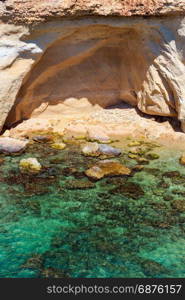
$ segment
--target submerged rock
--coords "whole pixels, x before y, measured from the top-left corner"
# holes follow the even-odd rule
[[[4,162],[4,159],[0,158],[0,164],[1,166]]]
[[[124,195],[124,196],[129,198],[138,199],[143,196],[144,196],[144,192],[142,188],[137,184],[133,182],[126,182],[126,183],[115,188],[110,191],[114,194],[120,194]]]
[[[44,278],[70,278],[69,274],[68,274],[62,270],[61,270],[54,268],[50,267],[50,268],[43,269],[41,272],[41,277]]]
[[[131,174],[131,170],[125,166],[115,161],[105,160],[99,162],[95,165],[86,171],[85,172],[86,175],[91,178],[94,179],[98,180],[105,177],[112,176],[116,176],[125,175],[127,176]]]
[[[74,175],[77,171],[78,170],[74,167],[66,167],[61,170],[61,174],[65,176],[74,176]],[[83,176],[84,178],[84,175]]]
[[[156,176],[158,176],[159,178],[160,174],[160,169],[156,168],[144,168],[144,172],[151,175]]]
[[[173,200],[171,203],[172,208],[176,210],[178,210],[176,211],[183,213],[181,212],[185,212],[185,200],[177,199],[179,200]]]
[[[7,137],[1,137],[0,140],[0,153],[11,154],[13,154],[22,153],[25,149],[29,141],[25,140],[21,140],[13,138]]]
[[[31,196],[32,195],[40,195],[45,194],[49,192],[48,186],[46,185],[44,185],[32,182],[28,182],[24,183],[24,189],[26,193],[27,194]]]
[[[29,194],[30,195],[32,193],[37,194],[34,192],[41,190],[41,186],[45,188],[44,189],[46,192],[50,186],[56,182],[56,176],[50,176],[50,169],[45,169],[47,170],[42,170],[45,172],[34,173],[36,172],[19,172],[12,170],[8,176],[4,178],[4,182],[11,186],[15,184],[18,185],[23,185],[25,190],[25,194]],[[31,191],[31,184],[33,184],[35,185],[35,189]],[[30,187],[29,185],[30,183]]]
[[[162,175],[163,177],[172,178],[181,176],[180,172],[178,171],[166,171],[168,172],[164,172]]]
[[[48,161],[52,164],[60,164],[64,162],[64,159],[61,157],[54,157],[53,159],[53,157]]]
[[[19,164],[19,169],[20,167],[21,172],[25,173],[29,172],[27,173],[36,173],[40,172],[40,171],[42,168],[41,164],[40,164],[36,158],[25,158],[27,159],[22,159]]]
[[[157,185],[158,188],[163,188],[164,189],[169,188],[170,185],[166,182],[163,180],[161,180]]]
[[[144,272],[147,276],[151,276],[154,277],[158,275],[164,274],[165,273],[169,273],[169,270],[159,263],[152,260],[146,259],[141,262],[141,266]]]
[[[121,154],[121,150],[111,146],[103,144],[99,144],[95,142],[96,143],[89,143],[85,144],[82,148],[82,153],[86,156],[99,157],[106,158],[110,157],[110,158],[118,156]]]
[[[183,154],[180,158],[179,162],[180,160],[180,164],[185,165],[185,154]]]
[[[89,143],[85,144],[82,148],[82,153],[86,156],[98,157],[100,155],[99,150],[99,144],[97,143]]]
[[[163,198],[164,201],[172,201],[173,199],[174,198],[170,195],[164,195]]]
[[[92,182],[88,180],[84,180],[72,179],[73,180],[68,180],[65,185],[66,188],[70,190],[77,189],[85,189],[94,188],[95,186],[96,185]]]
[[[177,184],[178,186],[178,184],[182,185],[181,184],[183,185],[185,182],[185,176],[178,171],[168,171],[162,174],[163,178],[170,178],[170,179],[173,184]]]
[[[119,184],[119,186],[124,184],[128,179],[128,177],[122,176],[118,177],[112,177],[108,178],[103,182],[102,180],[101,186],[103,186],[107,187],[107,185],[114,185],[118,186]]]
[[[84,178],[84,172],[82,171],[77,171],[73,173],[73,175],[76,179],[80,179]]]
[[[24,202],[24,207],[25,205],[30,212],[30,209],[33,213],[40,216],[41,210],[41,206],[39,202],[38,201],[34,201],[32,198],[31,200],[25,203]]]
[[[26,264],[21,265],[21,267],[19,268],[24,269],[34,269],[39,270],[41,269],[43,264],[43,260],[42,255],[38,254],[33,254],[33,256],[27,259],[28,260],[24,263]]]
[[[143,170],[144,168],[144,166],[142,165],[136,165],[131,169],[135,172],[139,172]]]
[[[155,153],[148,153],[146,156],[147,159],[152,160],[159,159],[159,155]]]

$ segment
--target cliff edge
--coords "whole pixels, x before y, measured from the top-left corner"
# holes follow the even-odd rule
[[[55,18],[64,17],[98,16],[156,16],[180,14],[185,14],[185,0],[113,0],[91,0],[87,1],[83,0],[0,0],[0,18],[16,23],[21,23],[25,24],[28,23],[48,21]]]

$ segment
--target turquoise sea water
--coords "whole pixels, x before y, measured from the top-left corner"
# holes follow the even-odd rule
[[[48,144],[34,143],[28,147],[25,153],[18,156],[0,156],[5,161],[0,164],[0,277],[22,278],[55,277],[84,277],[89,278],[136,277],[140,278],[149,277],[185,277],[185,167],[179,164],[180,152],[159,147],[153,150],[160,155],[159,159],[152,160],[144,166],[144,170],[133,173],[131,177],[117,177],[105,178],[96,182],[91,181],[83,174],[84,170],[97,161],[97,158],[88,158],[81,155],[79,145],[68,145],[65,150],[54,150]],[[37,175],[29,175],[21,174],[18,168],[19,160],[24,157],[37,157],[44,167],[43,171]],[[134,160],[127,157],[129,149],[125,148],[122,155],[116,159],[131,168],[138,163]]]

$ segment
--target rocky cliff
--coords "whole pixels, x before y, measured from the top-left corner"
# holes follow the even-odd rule
[[[183,14],[185,9],[185,4],[184,0],[91,0],[87,1],[83,0],[0,0],[0,14],[3,19],[15,23],[21,23],[25,24],[28,23],[48,21],[48,20],[65,17],[98,16],[153,16]]]
[[[85,98],[93,105],[97,104],[103,107],[107,107],[124,101],[138,107],[145,114],[177,117],[182,123],[182,129],[185,121],[185,0],[180,1],[136,0],[101,0],[80,1],[70,0],[50,0],[44,1],[9,0],[0,2],[0,108],[1,116],[0,123],[1,129],[4,124],[8,127],[27,119],[49,107],[54,107],[72,97],[78,99]]]

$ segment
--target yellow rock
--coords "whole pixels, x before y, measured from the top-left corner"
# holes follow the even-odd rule
[[[139,146],[143,143],[138,141],[134,141],[128,144],[129,147]]]
[[[41,165],[36,158],[28,158],[26,159],[22,159],[19,164],[19,167],[22,172],[34,173],[38,173],[41,169],[42,167]]]
[[[146,158],[152,160],[160,158],[159,157],[159,155],[155,153],[148,153],[146,156]]]
[[[86,175],[91,178],[98,180],[104,177],[113,176],[127,175],[127,176],[131,174],[131,170],[125,166],[115,161],[106,160],[99,162],[85,172]]]
[[[55,149],[62,150],[66,148],[66,144],[62,143],[54,143],[50,146]]]
[[[185,154],[183,154],[180,159],[180,164],[185,165]]]
[[[138,159],[138,155],[134,154],[129,154],[128,157],[132,159]]]
[[[138,157],[137,160],[139,163],[144,163],[142,164],[146,163],[149,163],[148,159],[142,157]]]
[[[141,171],[145,168],[144,167],[143,165],[138,165],[134,166],[132,170],[137,171]]]

